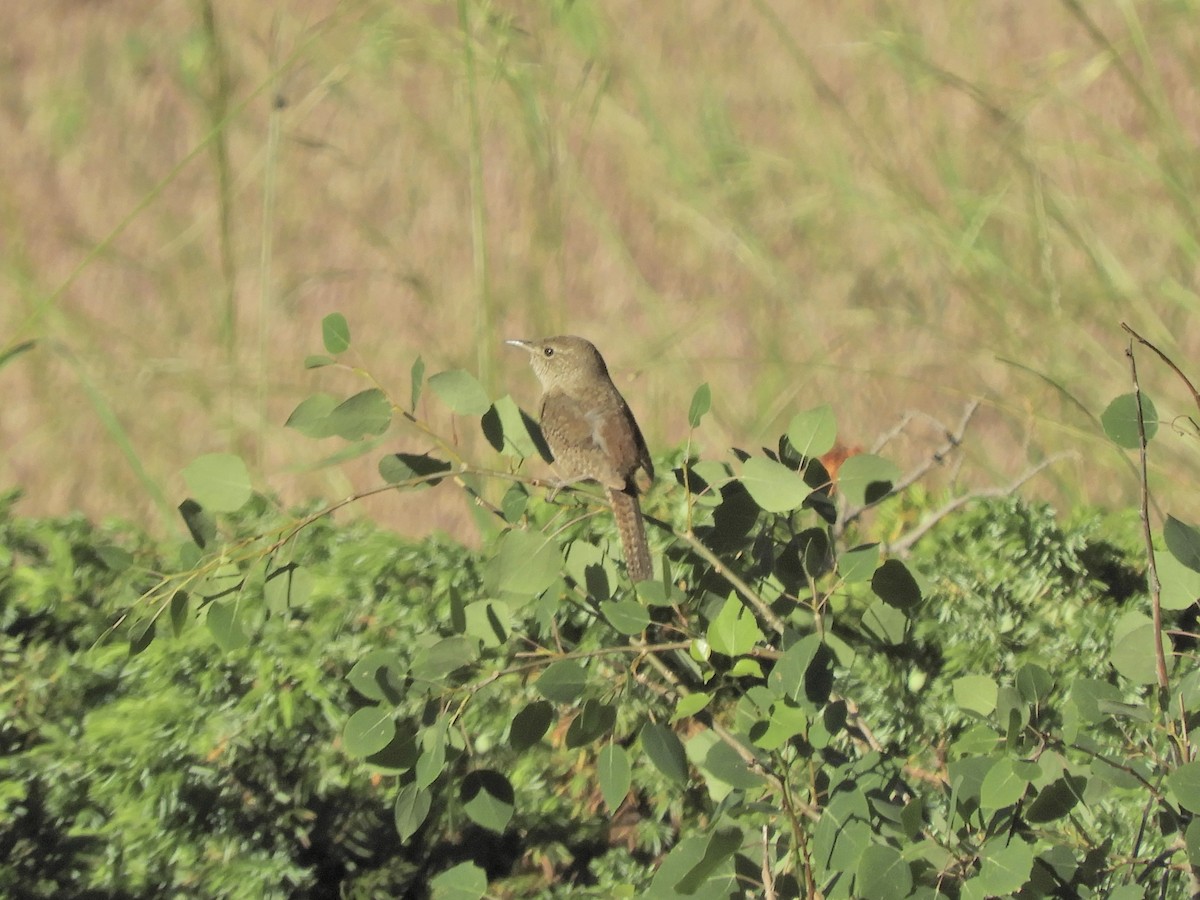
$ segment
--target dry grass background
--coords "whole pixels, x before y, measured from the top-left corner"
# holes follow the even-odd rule
[[[1078,450],[1031,487],[1068,502],[1128,503],[1137,485],[1091,419],[1129,385],[1120,321],[1130,321],[1187,369],[1196,356],[1200,227],[1200,21],[1196,2],[924,2],[897,4],[787,0],[428,2],[297,0],[279,5],[177,0],[46,0],[0,7],[0,350],[33,338],[37,345],[0,368],[0,485],[24,488],[23,512],[130,516],[157,531],[175,527],[181,468],[199,453],[234,449],[284,499],[341,494],[374,481],[371,464],[315,468],[332,451],[280,428],[295,403],[315,389],[347,393],[362,387],[350,374],[302,369],[303,355],[320,350],[320,318],[339,310],[351,321],[354,358],[400,398],[418,353],[433,371],[463,365],[493,390],[532,405],[537,390],[521,356],[504,353],[502,338],[569,331],[594,338],[659,450],[685,437],[687,401],[700,382],[712,383],[715,410],[700,439],[709,453],[771,441],[796,410],[831,401],[848,440],[867,444],[909,408],[953,421],[969,397],[984,397],[986,412],[969,438],[966,486],[1003,482],[1049,451]],[[462,500],[448,490],[359,508],[414,533],[466,530]],[[1154,474],[1170,508],[1195,519],[1191,439],[1164,431]],[[1190,412],[1182,387],[1147,355],[1140,370],[1166,415]],[[903,464],[928,451],[937,436],[919,429],[896,449]],[[414,436],[396,432],[388,446],[419,451]],[[425,411],[447,431],[453,424],[431,399]]]

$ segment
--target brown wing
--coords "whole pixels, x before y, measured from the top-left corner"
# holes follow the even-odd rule
[[[619,445],[619,430],[610,426],[611,416],[607,417],[586,408],[576,400],[562,392],[552,392],[544,395],[541,413],[541,428],[561,475],[570,478],[592,478],[607,487],[623,489],[628,479],[621,469],[616,455],[611,452],[614,442]]]

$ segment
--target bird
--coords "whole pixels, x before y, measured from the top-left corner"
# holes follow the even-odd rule
[[[534,340],[510,340],[505,342],[529,352],[531,366],[542,387],[540,426],[557,470],[567,484],[592,479],[604,488],[613,511],[629,576],[634,583],[652,579],[652,566],[639,499],[638,470],[653,481],[654,469],[644,437],[625,399],[613,383],[601,354],[591,342],[579,336],[557,336]]]

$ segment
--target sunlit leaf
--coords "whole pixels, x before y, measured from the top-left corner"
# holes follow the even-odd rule
[[[328,353],[336,355],[347,350],[350,344],[350,330],[345,316],[340,313],[333,313],[324,317],[322,321],[322,331],[324,347]]]
[[[249,472],[243,460],[238,455],[223,453],[214,453],[198,457],[184,469],[183,475],[191,494],[201,506],[213,512],[234,512],[241,508],[251,496],[252,491]]]
[[[831,450],[836,442],[837,428],[836,421],[832,408],[828,403],[795,415],[787,429],[787,438],[793,449],[803,456],[809,458],[819,457]]]
[[[428,379],[429,388],[455,413],[461,415],[482,416],[493,405],[484,388],[474,376],[464,370],[459,369],[438,373]]]
[[[606,746],[599,752],[596,763],[597,775],[602,797],[610,812],[615,812],[623,803],[631,785],[631,766],[627,751],[620,745],[612,744]]]
[[[1115,398],[1101,415],[1101,423],[1107,436],[1119,446],[1125,449],[1137,449],[1140,445],[1138,423],[1137,394],[1129,393]],[[1158,426],[1157,410],[1149,397],[1144,392],[1141,396],[1143,422],[1147,441],[1151,440],[1156,434]]]
[[[744,462],[741,482],[757,505],[767,512],[788,512],[799,508],[808,496],[811,490],[798,473],[778,462],[764,457],[752,457]]]

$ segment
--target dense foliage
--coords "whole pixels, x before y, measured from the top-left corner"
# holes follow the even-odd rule
[[[917,486],[896,494],[901,474],[881,457],[858,453],[827,470],[821,459],[837,435],[827,406],[797,415],[777,448],[710,461],[682,452],[663,460],[676,482],[647,498],[661,579],[629,586],[609,521],[586,488],[546,500],[520,471],[537,438],[510,398],[493,403],[464,371],[425,377],[418,362],[409,403],[400,406],[375,387],[344,400],[315,394],[289,423],[307,434],[368,443],[399,414],[434,451],[386,455],[379,471],[392,490],[462,489],[484,516],[481,554],[441,541],[410,544],[360,521],[334,523],[331,508],[285,513],[251,490],[245,466],[234,456],[201,457],[185,474],[194,496],[180,506],[193,540],[165,550],[126,527],[15,518],[10,499],[0,519],[4,758],[0,770],[0,888],[10,895],[397,896],[795,897],[1188,896],[1200,851],[1200,764],[1192,759],[1189,717],[1200,702],[1190,631],[1197,586],[1195,529],[1169,518],[1159,561],[1170,671],[1159,673],[1136,517],[1100,519],[1081,510],[1066,519],[1010,496],[976,501],[954,514]],[[456,414],[476,416],[509,472],[471,466],[415,414],[425,384]],[[344,319],[330,317],[325,346],[335,356],[350,344]],[[898,552],[907,527],[935,520],[908,555]],[[699,390],[688,418],[697,427],[710,400]]]

